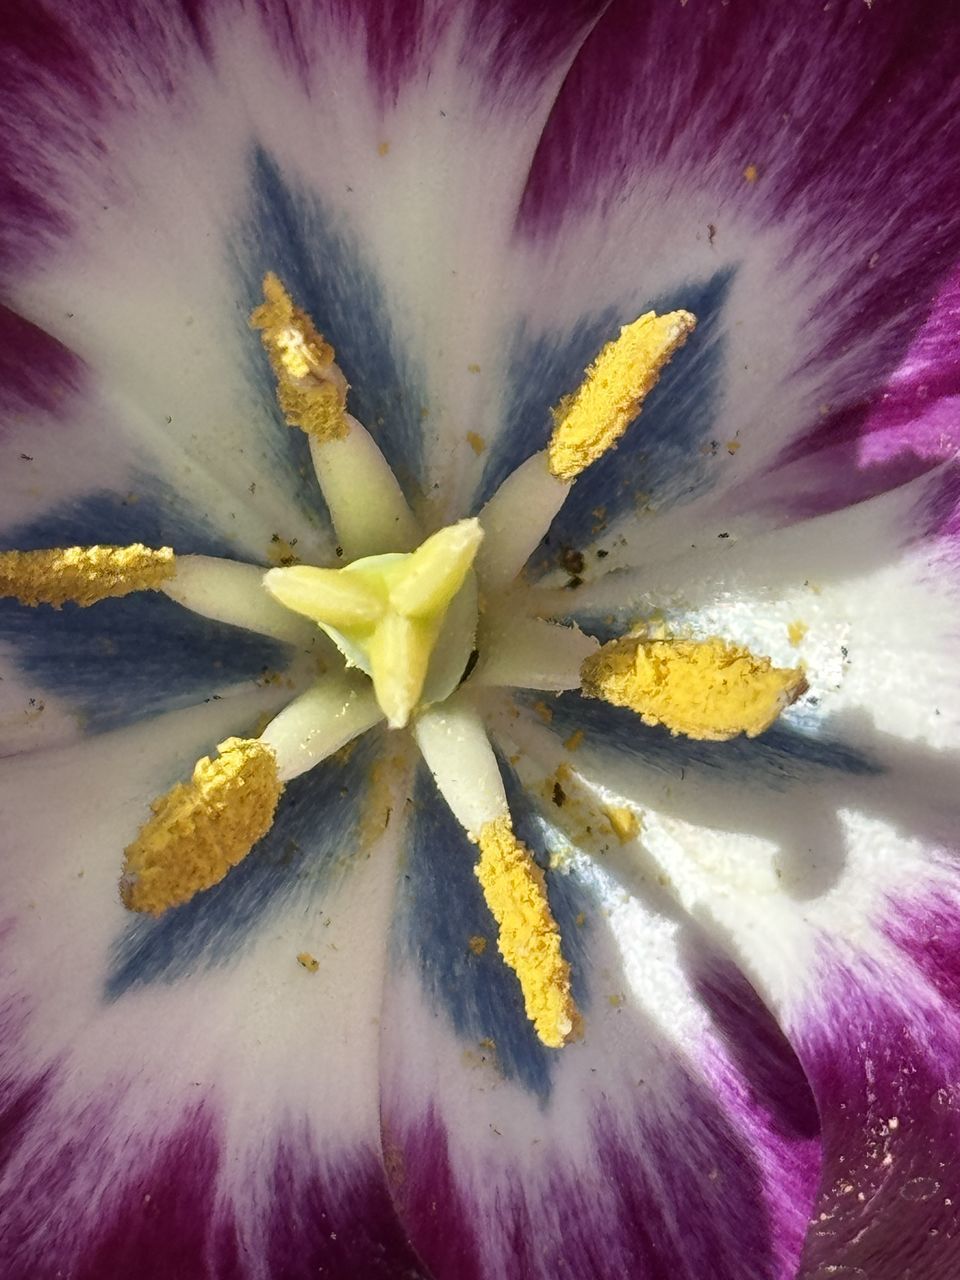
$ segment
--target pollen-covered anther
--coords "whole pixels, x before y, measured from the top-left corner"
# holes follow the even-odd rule
[[[527,849],[514,835],[509,818],[501,817],[484,824],[478,836],[481,855],[476,870],[488,906],[498,925],[499,951],[520,982],[526,1012],[540,1040],[550,1048],[562,1048],[579,1030],[580,1016],[571,993],[570,968],[562,953],[560,932],[549,905],[544,874]]]
[[[606,345],[586,372],[584,380],[578,390],[562,399],[553,411],[554,427],[548,446],[549,467],[552,475],[568,483],[616,444],[640,410],[646,397],[657,383],[662,369],[696,326],[696,319],[690,312],[679,310],[662,316],[650,311],[621,330],[619,337]]]
[[[271,827],[282,790],[274,749],[260,741],[233,737],[219,744],[217,757],[204,757],[196,764],[190,782],[178,784],[151,804],[153,815],[144,825],[134,841],[126,848],[120,890],[125,907],[156,916],[220,882]]]
[[[84,607],[112,597],[121,597],[137,591],[157,590],[174,576],[176,569],[174,551],[170,548],[151,549],[139,543],[126,546],[99,545],[41,550],[0,552],[0,597],[14,597],[23,605],[49,604],[58,609],[67,601]]]
[[[318,440],[342,439],[348,434],[349,426],[346,415],[347,382],[335,361],[333,348],[317,331],[308,314],[296,306],[276,275],[268,272],[263,281],[264,302],[253,310],[250,317],[251,326],[258,329],[276,378],[278,402],[288,424],[297,427]]]
[[[648,725],[665,725],[671,732],[694,739],[720,741],[744,734],[752,738],[771,726],[783,710],[806,690],[806,680],[800,668],[775,668],[769,658],[755,656],[748,650],[715,637],[701,641],[630,636],[609,642],[584,662],[581,670],[583,694],[634,710]]]

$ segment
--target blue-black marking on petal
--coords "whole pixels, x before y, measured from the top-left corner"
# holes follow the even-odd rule
[[[258,149],[251,159],[251,207],[244,225],[236,234],[234,248],[242,285],[240,291],[249,311],[262,300],[261,282],[266,271],[275,271],[299,306],[309,313],[320,332],[333,344],[339,364],[351,385],[348,408],[377,440],[408,497],[413,497],[422,475],[422,443],[423,377],[413,367],[392,327],[384,293],[373,267],[364,257],[346,216],[332,214],[315,196],[286,179],[270,156]],[[250,361],[259,391],[281,421],[275,402],[274,379],[263,351]],[[285,428],[290,448],[309,463],[307,443],[303,433]]]
[[[132,915],[130,925],[114,945],[104,995],[113,1001],[132,989],[154,983],[174,983],[201,970],[230,964],[255,932],[296,901],[306,913],[322,904],[322,895],[337,872],[349,874],[349,858],[355,851],[355,833],[371,764],[383,745],[380,733],[367,734],[345,761],[334,756],[287,785],[272,829],[220,883],[158,919]]]
[[[645,725],[635,712],[572,692],[559,695],[550,703],[553,714],[551,726],[561,740],[580,728],[592,746],[677,778],[683,768],[699,768],[727,777],[732,784],[756,782],[781,790],[795,781],[809,781],[814,775],[828,771],[858,776],[879,775],[884,768],[867,755],[844,743],[801,732],[781,721],[753,740],[743,736],[724,742],[698,741],[671,734],[666,728]],[[541,695],[517,694],[518,698],[532,707]]]
[[[13,662],[22,674],[76,709],[86,731],[101,732],[157,712],[190,705],[220,689],[255,679],[265,670],[285,668],[291,653],[289,647],[266,637],[201,618],[157,592],[144,592],[82,608],[69,604],[58,610],[45,606],[27,608],[12,600],[0,600],[0,640],[11,647]],[[171,545],[179,554],[237,555],[237,549],[199,516],[185,510],[176,494],[148,476],[126,497],[109,492],[86,495],[3,535],[8,547],[25,550],[74,545],[144,543],[149,546]]]
[[[607,522],[649,500],[657,508],[687,500],[710,487],[718,461],[700,451],[710,440],[722,384],[723,360],[722,328],[724,307],[734,273],[727,269],[702,282],[691,283],[653,301],[641,300],[630,311],[610,309],[584,320],[571,331],[530,337],[522,328],[515,339],[504,430],[491,452],[475,502],[476,510],[520,463],[547,443],[552,426],[550,408],[580,384],[584,371],[604,344],[617,335],[620,326],[652,308],[661,313],[682,307],[695,313],[699,323],[684,347],[675,355],[644,406],[640,420],[627,431],[617,447],[580,475],[550,530],[549,539],[532,557],[530,569],[545,568],[561,547],[581,548],[593,541],[598,509],[604,507]]]
[[[497,930],[473,870],[479,854],[447,807],[425,767],[420,770],[415,789],[413,824],[401,881],[395,939],[419,970],[419,978],[430,998],[444,1010],[459,1035],[474,1046],[487,1037],[495,1042],[497,1064],[506,1078],[513,1079],[546,1102],[558,1053],[541,1044],[527,1019],[517,978],[499,956],[496,942]],[[573,993],[582,1011],[586,1004],[585,955],[589,929],[576,925],[576,917],[594,904],[586,889],[571,876],[548,875],[549,902],[561,931],[564,953],[573,970]],[[507,766],[501,761],[517,835],[526,842],[541,865],[546,865],[542,828],[530,801]],[[479,956],[469,948],[470,937],[486,938],[487,946]]]

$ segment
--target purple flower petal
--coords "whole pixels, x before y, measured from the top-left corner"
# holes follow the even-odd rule
[[[960,35],[949,4],[934,0],[917,8],[833,6],[808,16],[786,7],[732,3],[705,12],[676,3],[612,4],[582,47],[544,130],[526,193],[519,227],[534,265],[523,281],[536,329],[548,334],[570,323],[573,298],[582,312],[615,307],[619,319],[631,294],[641,301],[724,268],[734,273],[725,327],[724,406],[708,439],[694,441],[678,484],[685,504],[704,492],[695,480],[706,448],[713,495],[728,516],[758,509],[781,518],[857,500],[911,477],[928,461],[948,455],[957,442],[943,424],[950,411],[928,403],[959,391],[947,291],[922,340],[927,366],[909,389],[919,352],[913,339],[960,260],[960,229],[956,217],[960,105],[954,68],[960,55]],[[653,511],[678,497],[635,483]],[[892,431],[880,455],[869,441],[883,424]],[[801,451],[808,463],[779,474],[782,464]],[[650,465],[656,479],[658,441],[653,440]],[[531,276],[543,282],[537,297]]]
[[[881,1280],[948,1280],[960,1264],[960,1243],[955,1206],[960,1190],[960,1113],[956,1095],[958,1030],[955,962],[946,949],[957,940],[957,902],[935,893],[889,902],[889,929],[900,950],[868,956],[853,950],[826,947],[819,970],[822,991],[799,1016],[795,1036],[823,1118],[824,1170],[801,1270],[803,1280],[823,1280],[832,1275]]]
[[[576,708],[596,735],[574,762],[595,805],[627,800],[645,819],[639,840],[606,848],[549,877],[587,1018],[587,1040],[553,1057],[535,1044],[492,940],[480,957],[469,941],[485,922],[465,840],[425,801],[405,864],[386,838],[332,879],[328,845],[315,876],[260,896],[256,868],[205,909],[132,937],[114,894],[119,854],[147,803],[259,698],[199,710],[2,766],[10,921],[5,935],[4,1274],[244,1276],[418,1276],[422,1259],[440,1277],[788,1277],[948,1280],[958,1269],[951,1210],[956,1174],[952,869],[948,865],[960,703],[947,675],[959,628],[956,479],[949,467],[915,478],[954,450],[959,29],[947,5],[830,7],[802,17],[786,6],[593,3],[395,4],[79,3],[69,7],[14,5],[0,20],[1,272],[16,349],[37,354],[44,370],[0,366],[5,538],[118,520],[117,494],[205,512],[214,535],[262,559],[274,531],[324,560],[331,540],[306,514],[315,496],[301,481],[302,442],[278,420],[246,314],[259,272],[289,269],[367,387],[365,410],[407,485],[461,515],[491,462],[539,445],[549,406],[611,329],[651,303],[695,293],[702,326],[617,457],[578,486],[581,522],[617,490],[596,545],[627,570],[576,596],[584,611],[619,623],[653,610],[808,665],[817,687],[768,738],[719,750],[674,742],[562,699],[555,727]],[[503,748],[535,789],[563,757],[542,730],[504,715]],[[0,688],[13,707],[47,691],[82,649],[74,640]],[[395,875],[399,906],[381,1035],[382,1091],[378,1100],[376,1019]],[[554,853],[565,831],[550,807],[525,819]],[[296,952],[330,942],[316,976],[296,967]],[[56,690],[54,727],[69,732],[70,696]],[[466,429],[480,429],[490,452],[476,459]]]
[[[957,538],[960,477],[955,466],[945,464],[934,472],[850,508],[753,536],[749,524],[712,514],[712,524],[690,535],[696,545],[671,558],[651,555],[642,571],[613,573],[575,591],[570,611],[586,628],[604,634],[623,632],[639,618],[664,618],[670,628],[704,636],[720,634],[772,657],[781,666],[804,664],[810,691],[785,713],[775,729],[753,741],[705,747],[715,760],[711,770],[736,778],[749,759],[760,760],[782,732],[791,732],[814,745],[840,741],[886,767],[898,765],[901,753],[925,743],[929,753],[927,778],[936,772],[937,753],[954,749],[960,740],[960,694],[948,675],[960,628]],[[674,741],[658,749],[656,735],[638,736],[636,747],[691,761],[705,746]],[[897,798],[900,805],[910,803],[910,789],[924,788],[924,771],[917,767]],[[735,827],[739,816],[734,806],[728,816]],[[577,703],[568,712],[576,719]]]
[[[585,1024],[585,1039],[555,1054],[534,1042],[510,974],[496,955],[491,922],[471,906],[473,848],[425,811],[419,801],[419,826],[401,878],[392,968],[382,1016],[383,1142],[393,1195],[418,1253],[438,1280],[488,1277],[643,1276],[791,1277],[795,1270],[818,1175],[817,1117],[798,1063],[749,984],[718,956],[706,935],[639,875],[628,879],[631,855],[614,851],[550,877],[549,890],[573,965]],[[549,850],[557,847],[556,836],[539,830]],[[524,836],[533,842],[538,828],[525,822]],[[571,894],[583,910],[571,921]]]
[[[358,784],[347,772],[328,785],[341,802],[335,820],[319,821],[303,785],[289,796],[311,821],[283,816],[284,844],[262,843],[260,875],[224,882],[218,910],[209,906],[185,922],[136,920],[123,910],[116,890],[122,850],[148,812],[148,800],[183,774],[197,756],[258,711],[254,700],[168,716],[92,740],[82,752],[66,749],[5,761],[0,772],[5,879],[2,984],[3,1022],[0,1197],[0,1272],[12,1278],[68,1272],[85,1280],[130,1274],[195,1277],[354,1276],[414,1277],[418,1268],[393,1215],[379,1160],[377,1031],[395,854],[378,809],[361,830],[362,785],[355,799],[340,797],[341,785]],[[297,963],[301,951],[320,961],[315,974]]]

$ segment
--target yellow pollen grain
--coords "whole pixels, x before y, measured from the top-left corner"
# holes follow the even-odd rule
[[[789,641],[792,646],[797,647],[801,644],[808,632],[808,626],[802,620],[794,620],[788,624],[787,631]]]
[[[662,724],[673,733],[701,740],[727,740],[743,733],[752,738],[770,727],[782,711],[807,688],[802,670],[774,668],[769,658],[755,656],[745,649],[716,638],[698,641],[676,639],[652,640],[639,637],[627,637],[607,643],[582,665],[583,694],[634,710],[649,725]]]
[[[483,436],[473,431],[468,431],[466,435],[467,440],[474,453],[479,456],[483,453],[486,447],[486,443]]]
[[[175,575],[175,557],[171,548],[151,549],[139,543],[127,546],[108,546],[100,545],[45,550],[0,552],[0,597],[14,597],[23,605],[49,604],[58,609],[67,601],[85,607],[111,597],[120,597],[137,591],[158,589]]]
[[[529,851],[514,835],[509,818],[501,817],[485,824],[478,835],[481,854],[476,870],[487,905],[498,925],[498,945],[503,958],[519,979],[527,1015],[541,1041],[550,1048],[560,1048],[571,1039],[579,1025],[579,1015],[571,993],[569,965],[562,955],[559,930],[548,903],[544,873],[534,861]]]
[[[264,302],[253,310],[250,317],[250,325],[259,331],[277,381],[277,400],[287,422],[319,440],[343,439],[349,430],[345,415],[347,385],[335,362],[333,348],[317,331],[308,314],[296,306],[276,275],[268,272],[263,281]]]
[[[584,741],[585,735],[583,730],[578,728],[566,739],[564,740],[563,745],[566,750],[570,752],[574,752],[578,750]]]
[[[759,171],[757,165],[753,163],[749,163],[743,170],[743,177],[747,182],[752,184],[756,182],[759,176]]]
[[[474,935],[469,938],[468,944],[470,951],[477,956],[483,955],[486,950],[487,946],[487,939],[481,935]]]
[[[273,749],[258,740],[230,738],[219,745],[217,758],[204,757],[196,764],[190,782],[178,784],[151,804],[153,816],[143,825],[135,841],[126,848],[120,898],[130,910],[156,915],[188,901],[197,893],[220,882],[270,828],[282,790]]]
[[[319,969],[319,961],[310,953],[305,951],[297,954],[297,961],[303,968],[312,973],[316,973]]]
[[[641,820],[633,810],[625,806],[609,806],[604,811],[609,823],[620,843],[627,843],[636,837],[641,828]]]
[[[680,310],[663,316],[650,312],[621,329],[619,337],[606,345],[586,372],[584,381],[577,391],[563,398],[553,411],[554,427],[548,446],[548,461],[551,474],[564,481],[571,481],[615,444],[640,411],[644,400],[655,385],[663,368],[695,327],[696,319],[690,312]]]

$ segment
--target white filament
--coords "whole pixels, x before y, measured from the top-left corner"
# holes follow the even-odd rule
[[[260,567],[235,561],[200,555],[178,556],[175,560],[175,577],[162,584],[161,590],[173,600],[201,616],[240,627],[305,648],[309,648],[316,636],[316,628],[307,620],[293,613],[274,600],[263,585],[265,571]]]
[[[546,451],[542,451],[529,458],[507,477],[479,514],[485,536],[476,558],[476,567],[483,593],[504,589],[514,579],[544,536],[565,500],[571,485],[556,478],[549,470]]]
[[[394,551],[409,551],[420,542],[421,536],[398,483],[379,447],[368,432],[355,418],[346,415],[349,430],[345,438],[330,440],[310,439],[310,450],[317,476],[334,525],[338,542],[344,552],[344,563],[367,556]]]
[[[468,833],[477,834],[486,823],[509,814],[507,800],[497,761],[482,721],[468,696],[460,694],[421,714],[414,723],[413,731],[421,753],[451,811]]]
[[[599,642],[576,627],[556,624],[536,618],[512,618],[502,609],[484,619],[479,646],[481,657],[470,681],[471,685],[510,687],[556,691],[581,688],[581,664],[599,649]]]
[[[273,748],[277,758],[278,774],[281,781],[286,782],[307,771],[384,718],[369,682],[345,675],[326,677],[295,699],[269,723],[261,736],[261,741]]]

